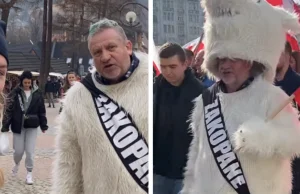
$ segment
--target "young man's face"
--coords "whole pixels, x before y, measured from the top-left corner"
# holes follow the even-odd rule
[[[167,58],[160,58],[161,72],[164,78],[171,84],[175,86],[176,86],[180,85],[184,77],[185,71],[187,67],[187,65],[185,62],[181,62],[178,56],[179,55],[177,55]]]

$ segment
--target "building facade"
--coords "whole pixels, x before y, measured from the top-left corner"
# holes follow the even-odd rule
[[[153,0],[153,36],[155,44],[158,45],[164,44],[166,42],[174,42],[183,45],[188,42],[199,37],[202,33],[202,29],[204,18],[203,10],[200,6],[199,0],[187,0],[183,1],[179,0]]]

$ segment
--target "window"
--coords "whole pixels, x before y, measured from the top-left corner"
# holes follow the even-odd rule
[[[163,16],[164,20],[167,20],[167,13],[165,12],[164,11]]]
[[[171,33],[171,25],[168,25],[168,33]]]
[[[193,21],[192,15],[189,14],[189,21],[192,22],[193,22],[192,19]]]
[[[163,1],[163,8],[167,8],[167,2],[165,1]]]
[[[167,33],[167,25],[164,25],[164,33]]]
[[[172,26],[172,32],[174,35],[175,31],[174,26]]]
[[[180,34],[184,34],[184,26],[183,25],[179,25],[178,28],[178,33]]]

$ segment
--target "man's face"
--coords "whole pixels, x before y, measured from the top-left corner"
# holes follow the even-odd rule
[[[290,62],[291,58],[290,54],[288,52],[284,51],[281,53],[281,55],[279,61],[277,65],[277,70],[275,71],[279,72],[284,68],[288,66]]]
[[[247,77],[248,78],[252,64],[251,64],[246,61],[239,59],[231,59],[225,58],[223,59],[218,59],[219,76],[222,81],[226,84],[228,85],[232,84],[239,83]]]
[[[90,43],[90,51],[94,61],[95,66],[98,72],[105,78],[112,81],[117,81],[126,73],[130,66],[130,56],[132,53],[132,45],[130,41],[124,40],[120,34],[114,29],[106,29],[96,34],[91,38]]]
[[[160,58],[161,72],[164,78],[171,84],[177,86],[180,84],[184,77],[185,71],[187,67],[186,63],[180,61],[178,55],[176,55],[169,58]]]
[[[1,55],[0,56],[0,92],[2,92],[4,88],[6,78],[7,68],[7,62],[5,58]]]
[[[204,53],[205,52],[201,51],[199,52],[198,52],[195,58],[194,65],[193,63],[193,68],[198,70],[200,73],[201,69],[201,66],[204,60],[203,56],[204,58]]]

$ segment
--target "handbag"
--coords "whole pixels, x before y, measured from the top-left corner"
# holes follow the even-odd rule
[[[24,121],[23,126],[25,129],[28,128],[35,128],[39,127],[39,117],[36,115],[34,115],[26,114],[25,111],[22,99],[19,93],[18,96],[21,109],[23,113],[23,115]]]

